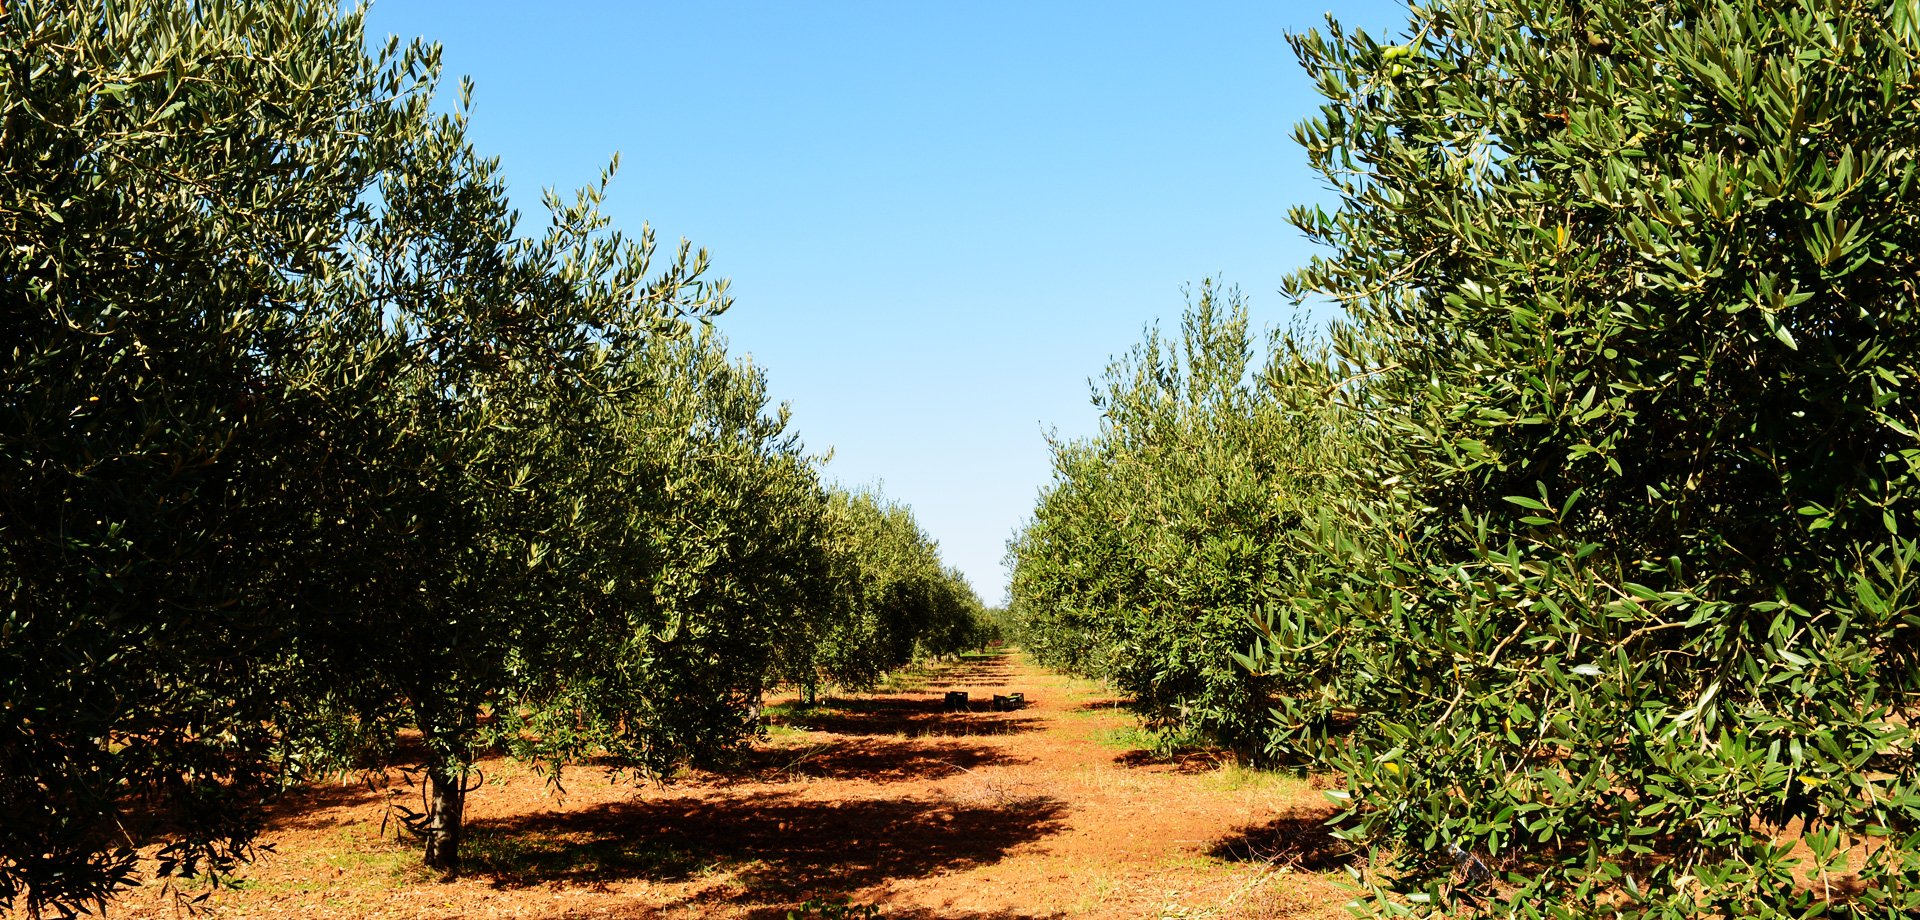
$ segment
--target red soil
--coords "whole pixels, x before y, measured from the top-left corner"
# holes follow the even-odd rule
[[[808,898],[849,898],[890,918],[1063,918],[1316,917],[1342,915],[1339,858],[1319,823],[1331,810],[1306,781],[1238,769],[1197,754],[1167,762],[1125,745],[1135,723],[1094,685],[1042,671],[1018,656],[1005,654],[940,669],[909,689],[837,699],[812,714],[791,716],[733,772],[693,774],[666,786],[634,785],[585,766],[566,771],[563,796],[521,766],[498,760],[484,764],[486,782],[469,797],[467,865],[459,879],[442,880],[421,871],[416,846],[381,830],[388,794],[355,785],[315,786],[283,803],[270,836],[276,852],[249,870],[240,889],[214,892],[208,902],[214,917],[462,917],[781,918]],[[111,907],[125,917],[171,917],[175,902],[149,886]],[[992,693],[1024,692],[1029,706],[1016,712],[987,711]],[[970,692],[970,712],[942,712],[942,694],[950,689]]]

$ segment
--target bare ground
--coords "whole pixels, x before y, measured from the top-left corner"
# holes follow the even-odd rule
[[[779,726],[734,771],[693,774],[665,787],[621,782],[588,765],[566,771],[563,795],[521,766],[498,759],[484,764],[485,780],[469,798],[467,862],[462,876],[447,881],[420,869],[417,847],[387,822],[389,798],[418,807],[418,792],[401,781],[383,791],[355,784],[310,787],[281,804],[270,836],[276,852],[247,871],[238,890],[214,891],[205,906],[214,917],[782,918],[810,897],[879,906],[882,917],[948,920],[999,918],[1300,918],[1342,916],[1341,856],[1320,825],[1331,809],[1306,780],[1246,770],[1200,753],[1164,760],[1141,750],[1134,720],[1096,685],[1055,675],[1011,654],[968,659],[876,693],[832,700],[812,712],[778,707]],[[110,916],[174,917],[178,901],[152,885],[112,905]],[[1023,691],[1029,706],[1017,712],[991,712],[990,697]],[[951,689],[970,693],[969,711],[943,712],[942,696]]]

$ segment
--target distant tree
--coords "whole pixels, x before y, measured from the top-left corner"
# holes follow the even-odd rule
[[[1021,644],[1021,634],[1018,617],[1006,607],[987,607],[982,610],[980,617],[982,624],[979,640],[982,644],[982,649],[993,646],[1017,646]]]
[[[809,631],[792,636],[796,643],[783,674],[786,681],[801,688],[806,701],[814,701],[823,682],[850,689],[869,689],[889,672],[930,657],[956,654],[975,645],[981,604],[962,574],[941,563],[936,543],[920,528],[910,509],[875,492],[834,488],[829,491],[824,540],[830,590],[813,598],[817,608]]]
[[[1244,302],[1236,291],[1208,282],[1202,285],[1173,342],[1151,328],[1144,342],[1109,368],[1093,399],[1102,412],[1102,431],[1093,439],[1053,444],[1055,472],[1028,525],[1011,545],[1013,610],[1021,617],[1022,644],[1043,664],[1111,680],[1154,726],[1223,744],[1254,760],[1266,756],[1266,703],[1278,685],[1274,677],[1235,666],[1231,658],[1257,636],[1249,616],[1288,591],[1303,544],[1292,538],[1339,483],[1334,433],[1314,399],[1301,408],[1286,400],[1276,381],[1307,354],[1309,341],[1282,337],[1274,342],[1265,368],[1257,368]]]

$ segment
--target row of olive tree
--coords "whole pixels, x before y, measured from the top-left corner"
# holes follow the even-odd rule
[[[911,664],[985,647],[987,640],[982,604],[963,574],[941,562],[937,546],[919,526],[906,506],[890,501],[876,491],[834,488],[829,494],[826,511],[828,537],[825,555],[833,593],[820,595],[816,614],[792,625],[781,645],[787,656],[778,672],[783,681],[802,690],[804,703],[816,703],[823,684],[851,690],[869,689],[889,672]]]
[[[1259,366],[1242,295],[1207,281],[1189,306],[1176,342],[1149,328],[1145,342],[1109,368],[1093,399],[1102,412],[1101,432],[1089,440],[1053,443],[1055,482],[1044,491],[1029,523],[1010,547],[1012,610],[1020,617],[1020,643],[1044,665],[1110,681],[1169,742],[1204,739],[1258,760],[1266,755],[1266,701],[1275,689],[1275,679],[1238,667],[1232,657],[1256,638],[1252,615],[1291,590],[1298,546],[1286,538],[1341,486],[1327,455],[1342,443],[1330,413],[1292,410],[1270,385],[1318,356],[1313,343],[1294,336],[1274,336]]]
[[[1236,660],[1272,681],[1270,751],[1341,772],[1348,783],[1340,833],[1374,858],[1355,873],[1366,906],[1385,916],[1909,916],[1920,909],[1920,771],[1914,730],[1920,613],[1920,206],[1920,10],[1910,3],[1715,3],[1440,0],[1417,5],[1398,45],[1339,28],[1292,39],[1326,104],[1296,135],[1341,202],[1291,219],[1330,250],[1290,281],[1290,294],[1333,297],[1347,312],[1331,333],[1332,360],[1295,365],[1270,380],[1273,399],[1325,420],[1337,449],[1308,523],[1276,538],[1290,573],[1253,623],[1258,639]]]
[[[947,651],[979,606],[903,510],[885,506],[878,529],[860,519],[861,502],[827,490],[753,365],[730,360],[706,321],[728,307],[724,283],[706,282],[707,258],[685,245],[659,266],[651,231],[624,238],[599,211],[600,189],[548,200],[551,223],[523,236],[495,165],[468,145],[464,110],[433,112],[439,49],[419,43],[368,50],[360,14],[319,1],[22,3],[0,9],[0,390],[0,909],[83,910],[136,880],[140,849],[156,842],[161,875],[224,870],[249,854],[271,792],[326,769],[387,765],[401,731],[419,732],[431,796],[416,821],[431,866],[455,867],[471,763],[493,746],[551,768],[593,752],[655,775],[726,752],[753,735],[759,694],[818,656],[805,637],[848,632],[840,657],[892,668],[900,648]],[[847,623],[882,620],[871,650]]]

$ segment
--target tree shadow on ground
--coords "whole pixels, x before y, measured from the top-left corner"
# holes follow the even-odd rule
[[[1069,915],[1064,912],[1016,912],[1004,910],[984,912],[954,908],[882,904],[880,916],[888,920],[1063,920]],[[790,912],[807,920],[821,920],[825,915],[816,912],[803,915],[799,912],[800,903],[761,904],[747,907],[737,915],[745,920],[786,920]],[[651,907],[634,913],[613,912],[600,915],[612,920],[654,920],[660,913]],[[570,908],[539,915],[518,914],[514,916],[537,916],[542,920],[578,920],[582,913]],[[852,906],[859,907],[862,903],[855,901]],[[739,905],[729,905],[730,910]]]
[[[1036,718],[1020,716],[1013,712],[991,712],[989,700],[970,701],[966,711],[946,711],[938,699],[879,698],[860,700],[830,700],[826,708],[783,716],[783,723],[810,730],[850,736],[960,737],[1008,735],[1038,731],[1043,727]]]
[[[1072,712],[1096,712],[1129,715],[1133,712],[1128,706],[1128,702],[1125,698],[1109,697],[1082,701],[1066,708]]]
[[[855,779],[877,783],[936,779],[986,766],[1005,766],[1031,763],[1031,758],[1011,756],[994,748],[931,737],[909,740],[850,737],[806,745],[758,748],[744,753],[731,769],[713,775],[723,782],[742,776],[757,782],[799,781],[805,779]]]
[[[289,790],[274,801],[269,812],[269,826],[276,830],[327,828],[359,823],[361,818],[352,814],[350,808],[387,801],[397,789],[403,796],[408,792],[403,783],[390,782],[384,787],[364,778],[342,782],[330,782],[299,786]],[[418,792],[414,791],[411,799],[404,799],[402,803],[417,805]]]
[[[1228,756],[1219,751],[1200,749],[1182,749],[1169,752],[1146,749],[1134,749],[1115,756],[1111,762],[1130,768],[1184,774],[1197,774],[1210,772],[1219,768]]]
[[[690,796],[604,805],[583,811],[540,814],[476,821],[469,828],[466,863],[470,871],[493,877],[496,888],[521,888],[554,883],[594,885],[620,880],[684,881],[709,870],[733,868],[733,884],[754,892],[753,901],[790,903],[813,896],[855,891],[890,880],[995,863],[1015,847],[1059,832],[1067,806],[1056,799],[1036,798],[1006,806],[939,799],[800,800],[798,789],[716,801]]]
[[[920,906],[882,905],[881,916],[889,920],[1060,920],[1068,915],[1063,912],[1037,913],[1003,911],[981,912],[951,908],[939,908]],[[750,920],[785,920],[789,910],[795,910],[795,917],[801,916],[794,907],[767,905],[746,912],[744,916]],[[815,920],[820,914],[812,914],[807,920]]]
[[[924,686],[930,689],[964,689],[972,687],[1005,687],[1016,675],[1008,656],[994,656],[989,658],[967,659],[960,663],[926,675]]]
[[[1262,823],[1240,827],[1230,834],[1215,841],[1206,853],[1209,857],[1232,862],[1259,862],[1313,871],[1341,868],[1349,864],[1357,854],[1350,845],[1332,835],[1333,829],[1324,823],[1334,812],[1295,812]]]

